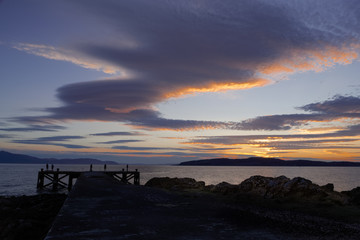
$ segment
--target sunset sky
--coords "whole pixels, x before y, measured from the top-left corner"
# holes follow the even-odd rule
[[[57,0],[0,0],[0,150],[42,157],[71,158],[88,157],[125,163],[142,163],[171,164],[183,161],[218,157],[241,158],[256,156],[289,159],[303,159],[360,161],[360,0],[316,1],[203,0],[195,1],[161,0]]]

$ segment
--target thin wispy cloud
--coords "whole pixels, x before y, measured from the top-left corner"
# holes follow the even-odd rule
[[[126,139],[128,140],[118,140],[110,141],[102,142],[98,142],[98,144],[112,144],[127,143],[133,143],[140,142],[144,142],[144,140]]]
[[[10,142],[22,144],[37,145],[45,145],[58,146],[67,148],[72,149],[83,149],[90,148],[90,147],[82,145],[73,144],[69,143],[62,143],[70,140],[79,139],[84,139],[84,137],[80,136],[53,136],[49,137],[42,137],[34,139],[17,140],[13,140]]]
[[[54,125],[30,125],[27,127],[19,127],[15,128],[11,127],[7,128],[0,128],[0,131],[19,132],[34,132],[38,131],[43,132],[55,132],[66,129],[66,127]]]
[[[98,60],[87,57],[83,54],[74,52],[74,50],[72,50],[60,47],[56,47],[47,45],[34,44],[28,43],[16,43],[12,47],[20,51],[22,51],[38,56],[53,60],[56,60],[68,62],[78,65],[84,68],[98,70],[96,71],[101,71],[108,74],[121,74],[121,68],[110,64],[107,64],[103,61]]]
[[[72,144],[60,143],[48,141],[36,140],[14,140],[11,142],[16,143],[22,144],[37,145],[43,145],[58,146],[71,149],[84,149],[91,148],[88,146]]]
[[[133,150],[137,151],[152,150],[150,151],[155,150],[171,150],[171,148],[154,147],[137,147],[121,146],[116,146],[112,147],[112,149],[123,150]]]
[[[130,132],[109,132],[101,133],[89,134],[92,136],[142,136],[147,135],[141,132],[137,132],[133,131]]]
[[[11,138],[12,136],[13,135],[1,134],[0,133],[0,138]]]

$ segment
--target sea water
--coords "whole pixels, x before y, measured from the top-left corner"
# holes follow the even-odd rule
[[[301,177],[308,179],[319,185],[324,185],[328,183],[333,183],[336,191],[341,191],[350,190],[360,185],[360,167],[277,167],[223,166],[181,166],[159,165],[129,165],[129,171],[133,171],[137,168],[140,173],[140,183],[144,184],[150,179],[154,177],[188,177],[196,179],[198,181],[204,181],[207,185],[212,184],[216,184],[224,181],[233,184],[238,184],[250,177],[256,175],[275,177],[283,175],[290,178]],[[36,186],[37,180],[37,174],[40,169],[45,167],[45,165],[31,164],[0,164],[0,195],[32,195],[37,194]],[[58,168],[62,171],[89,171],[89,165],[56,165],[54,171]],[[127,168],[123,165],[107,165],[107,171],[120,171]],[[93,171],[103,171],[103,165],[93,165]]]

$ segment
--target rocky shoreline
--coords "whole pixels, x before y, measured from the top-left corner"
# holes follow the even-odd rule
[[[238,184],[231,184],[224,182],[214,185],[205,185],[204,182],[189,178],[153,178],[146,183],[145,187],[162,189],[170,193],[176,199],[183,199],[186,203],[186,209],[192,209],[192,214],[205,214],[209,211],[216,211],[215,215],[223,219],[223,226],[237,226],[241,229],[249,229],[249,235],[254,239],[360,239],[360,187],[356,188],[350,191],[340,192],[334,191],[334,186],[330,184],[322,186],[313,183],[309,180],[300,177],[291,179],[284,176],[274,178],[259,176],[253,176]],[[53,221],[64,202],[67,196],[63,194],[42,194],[33,196],[0,197],[0,239],[8,240],[27,239],[44,239]],[[168,207],[172,207],[177,212],[171,203],[162,203]],[[258,238],[254,237],[258,232],[264,234]],[[162,199],[158,192],[159,196],[151,196],[155,199]]]
[[[274,177],[266,177],[257,175],[249,178],[238,184],[231,184],[226,182],[222,182],[216,185],[207,185],[202,181],[197,181],[191,178],[175,178],[163,177],[150,179],[144,186],[155,187],[177,191],[192,190],[196,190],[200,192],[207,192],[222,195],[227,195],[233,198],[239,197],[243,197],[274,200],[300,202],[317,203],[327,205],[355,205],[360,206],[360,186],[349,191],[338,192],[334,190],[334,185],[330,183],[323,186],[316,185],[309,180],[304,178],[298,177],[291,179],[284,176]]]
[[[231,209],[228,218],[243,224],[247,224],[252,227],[256,226],[268,228],[278,236],[273,239],[284,239],[279,236],[287,235],[286,239],[360,239],[360,187],[356,188],[350,191],[342,192],[334,191],[334,186],[330,184],[322,186],[313,183],[309,180],[300,177],[291,179],[284,176],[274,178],[259,176],[253,176],[237,185],[224,182],[214,185],[207,185],[203,182],[188,178],[153,178],[146,183],[146,186],[160,188],[194,197],[195,196],[200,196],[218,200]],[[242,220],[246,216],[247,221]]]
[[[63,194],[39,194],[41,195],[27,196],[22,196],[0,197],[0,239],[5,240],[22,240],[26,239],[43,240],[51,226],[52,223],[64,202],[67,195]]]

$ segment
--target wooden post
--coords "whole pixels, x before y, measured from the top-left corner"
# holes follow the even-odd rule
[[[138,169],[135,169],[134,178],[134,185],[140,185],[140,172],[139,174]]]
[[[69,177],[68,182],[68,191],[71,191],[73,183],[72,180],[73,182],[73,175],[71,174],[69,174],[69,175],[68,179]]]
[[[127,172],[123,171],[122,174],[122,179],[121,179],[123,183],[127,183]]]
[[[44,183],[44,176],[43,167],[40,172],[38,172],[37,188],[38,189],[43,189]]]
[[[58,187],[58,180],[59,172],[58,174],[59,170],[58,168],[56,172],[54,172],[53,187],[53,191],[57,191]]]

